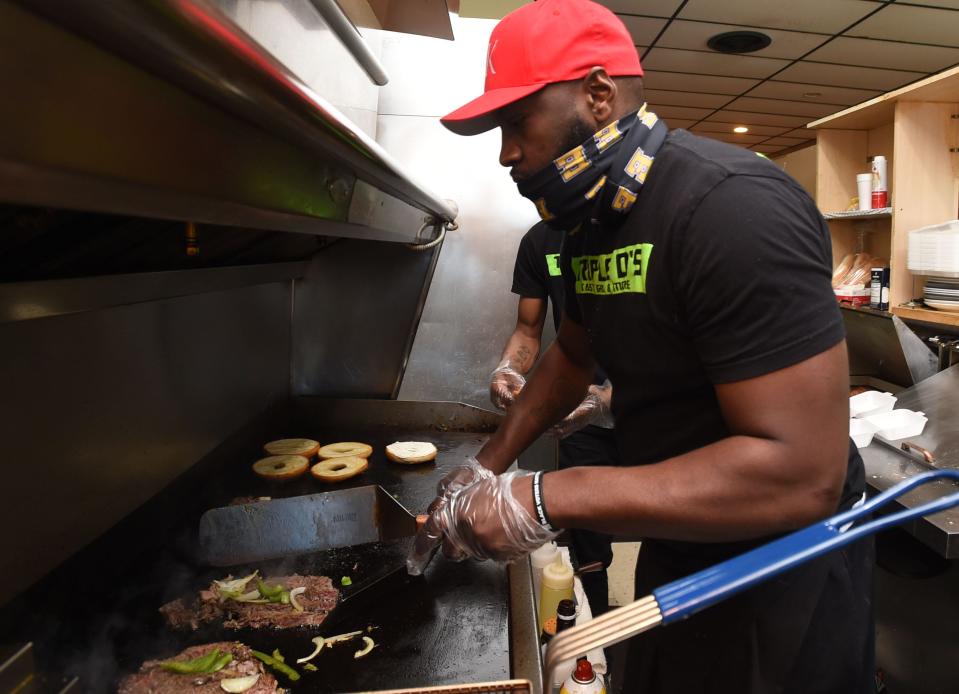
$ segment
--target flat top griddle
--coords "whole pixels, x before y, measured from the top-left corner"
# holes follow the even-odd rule
[[[314,661],[318,672],[299,670],[303,678],[295,684],[278,674],[278,680],[292,691],[335,692],[505,679],[510,675],[507,570],[493,563],[451,563],[438,555],[423,577],[414,579],[401,572],[392,574],[335,617],[335,623],[320,628],[277,631],[203,629],[195,633],[170,632],[156,610],[168,600],[193,594],[226,572],[200,565],[194,536],[199,515],[208,507],[224,505],[237,496],[270,496],[276,498],[312,493],[330,488],[308,476],[285,483],[267,483],[249,470],[266,441],[286,437],[310,437],[325,443],[355,440],[374,446],[367,472],[337,488],[379,483],[413,513],[423,511],[434,496],[435,483],[449,469],[477,451],[488,437],[488,417],[472,425],[451,418],[416,415],[391,418],[383,414],[419,405],[384,401],[334,408],[329,401],[292,401],[223,443],[213,454],[151,503],[127,528],[119,527],[0,614],[4,620],[22,618],[20,636],[36,641],[39,658],[51,669],[75,672],[90,691],[104,691],[146,659],[167,657],[192,644],[234,638],[267,653],[278,647],[289,663],[313,651],[312,637],[375,627],[370,635],[378,645],[365,659],[352,658],[363,643],[356,641],[325,649]],[[267,577],[292,572],[329,575],[337,585],[341,576],[350,575],[354,585],[342,589],[345,597],[404,562],[410,540],[348,548],[256,565]],[[383,448],[397,439],[431,441],[440,450],[435,464],[407,466],[387,461]],[[84,594],[79,601],[62,597],[67,585]],[[155,528],[156,537],[143,536],[146,528]],[[237,574],[252,567],[237,567]]]

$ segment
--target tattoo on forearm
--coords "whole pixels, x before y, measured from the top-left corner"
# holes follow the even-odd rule
[[[524,373],[529,370],[532,366],[533,357],[532,352],[526,345],[520,345],[516,351],[515,355],[517,361],[517,365]]]

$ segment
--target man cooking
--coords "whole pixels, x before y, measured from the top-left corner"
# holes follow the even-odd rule
[[[645,537],[636,572],[636,596],[856,504],[864,493],[863,464],[848,437],[848,369],[842,320],[830,286],[830,238],[825,224],[808,194],[774,164],[746,150],[668,128],[643,102],[642,69],[630,35],[613,13],[587,0],[544,0],[521,7],[500,22],[490,36],[485,94],[442,119],[451,131],[465,135],[501,128],[500,161],[552,229],[565,236],[561,265],[567,300],[558,334],[498,430],[474,460],[446,475],[408,564],[417,573],[437,542],[454,558],[513,560],[570,527]],[[872,691],[871,543],[867,540],[823,556],[674,625],[645,633],[632,641],[624,692],[680,694],[707,692],[862,693]],[[521,451],[581,401],[598,362],[614,384],[613,412],[622,466],[561,469],[551,473],[504,472]]]
[[[519,295],[516,326],[508,339],[498,366],[491,375],[490,390],[491,403],[504,411],[511,405],[526,383],[525,377],[532,369],[539,355],[548,304],[551,304],[554,326],[558,331],[563,309],[564,288],[559,263],[563,237],[541,221],[526,232],[521,240],[514,265],[512,293]],[[550,430],[559,437],[559,469],[565,469],[576,466],[618,465],[618,455],[610,411],[611,387],[604,373],[598,369],[583,401]],[[608,578],[606,570],[612,560],[611,536],[582,529],[570,528],[570,538],[580,565],[601,561],[603,570],[582,574],[583,588],[595,617],[608,611]]]

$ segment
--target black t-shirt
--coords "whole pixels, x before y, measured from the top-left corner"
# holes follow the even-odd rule
[[[551,229],[543,222],[539,222],[526,232],[521,240],[514,266],[511,292],[521,297],[548,300],[553,317],[554,327],[558,331],[564,308],[564,284],[560,267],[560,258],[564,237],[563,232]],[[607,377],[601,369],[597,369],[594,379],[594,384],[603,384]]]
[[[554,326],[558,330],[564,303],[563,299],[564,287],[559,261],[564,238],[563,232],[550,229],[543,221],[528,230],[521,240],[515,261],[511,292],[522,297],[549,300],[552,310]]]
[[[605,229],[589,223],[566,237],[561,262],[569,316],[586,328],[594,355],[614,385],[612,408],[624,465],[654,463],[708,445],[729,435],[713,386],[757,377],[803,361],[837,344],[844,336],[843,321],[831,287],[831,244],[828,230],[813,201],[797,183],[774,164],[746,150],[675,129],[660,149],[632,211],[619,229]],[[846,507],[865,490],[861,458],[852,446],[843,500]]]

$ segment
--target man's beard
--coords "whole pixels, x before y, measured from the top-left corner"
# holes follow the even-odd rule
[[[577,114],[570,128],[553,158],[554,160],[580,145],[596,133],[596,128],[588,123]]]

